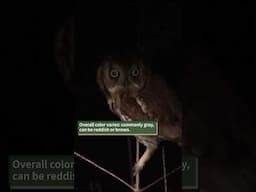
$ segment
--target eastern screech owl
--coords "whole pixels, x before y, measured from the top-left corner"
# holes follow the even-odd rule
[[[146,163],[152,156],[158,145],[161,140],[165,140],[173,142],[180,143],[182,134],[182,114],[181,105],[177,97],[172,90],[168,87],[166,82],[157,75],[153,73],[148,67],[144,65],[143,58],[139,57],[123,57],[111,58],[109,57],[102,62],[97,71],[97,81],[100,88],[107,100],[110,110],[118,116],[122,121],[137,120],[157,120],[159,127],[158,136],[145,136],[141,135],[136,137],[140,142],[146,146],[146,149],[143,155],[135,165],[132,173],[135,175],[141,171]]]

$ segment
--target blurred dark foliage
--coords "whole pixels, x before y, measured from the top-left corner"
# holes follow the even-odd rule
[[[183,102],[185,109],[185,131],[184,138],[188,147],[195,153],[200,155],[200,187],[205,191],[252,191],[256,188],[255,147],[255,125],[253,118],[255,113],[254,72],[252,67],[255,62],[255,57],[252,52],[253,39],[252,18],[252,7],[249,3],[220,1],[210,2],[164,2],[156,4],[142,2],[138,3],[120,3],[113,5],[106,3],[94,5],[57,1],[49,3],[44,2],[30,3],[21,2],[10,6],[10,12],[6,15],[8,36],[8,57],[11,64],[7,66],[11,73],[6,79],[7,85],[7,100],[4,104],[4,109],[7,113],[8,131],[8,154],[72,154],[75,149],[101,162],[108,167],[113,168],[125,178],[129,178],[128,156],[126,138],[76,138],[76,119],[117,119],[108,110],[104,99],[96,86],[95,73],[99,58],[106,54],[122,49],[134,49],[138,42],[143,48],[146,62],[150,63],[153,69],[162,75],[176,90]],[[55,42],[57,33],[70,17],[74,16],[76,70],[74,80],[77,86],[77,94],[72,95],[63,80],[63,75],[60,71],[60,67],[56,62]],[[77,187],[86,188],[90,182],[96,182],[103,186],[114,186],[114,189],[121,189],[118,183],[100,172],[77,159]],[[160,160],[155,159],[151,162],[154,170],[155,163]],[[170,151],[178,150],[170,144]],[[176,159],[170,153],[170,159]]]

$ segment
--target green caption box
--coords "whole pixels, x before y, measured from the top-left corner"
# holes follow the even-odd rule
[[[30,155],[22,156],[18,155],[16,156],[9,156],[9,183],[11,189],[74,189],[74,160],[72,156],[40,156]]]
[[[198,189],[199,188],[198,183],[198,158],[193,156],[183,155],[182,160],[182,189],[185,190],[187,189],[190,190]]]
[[[101,135],[106,136],[123,136],[142,135],[150,135],[155,136],[153,135],[158,135],[158,122],[156,121],[78,121],[77,125],[78,131],[78,135],[81,136],[97,136]]]
[[[52,156],[54,155],[49,156],[23,155],[24,156],[17,155],[15,156],[9,156],[9,184],[11,189],[74,189],[74,161],[73,156]],[[182,190],[191,189],[198,189],[198,158],[191,156],[183,156],[182,165]]]

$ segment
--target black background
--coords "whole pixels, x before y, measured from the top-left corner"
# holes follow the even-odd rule
[[[9,5],[10,9],[6,16],[8,48],[8,68],[11,73],[6,77],[7,87],[7,102],[4,102],[4,109],[7,114],[8,144],[8,154],[72,154],[74,150],[84,149],[81,141],[75,139],[75,120],[83,118],[90,119],[107,119],[115,117],[108,113],[107,106],[96,86],[94,70],[95,71],[98,57],[111,49],[115,50],[119,46],[125,47],[134,46],[139,30],[147,57],[155,70],[163,74],[169,83],[175,86],[183,77],[182,75],[187,62],[195,63],[204,60],[219,66],[223,75],[228,81],[236,94],[248,108],[249,115],[253,116],[255,108],[254,79],[253,65],[255,61],[255,57],[252,53],[253,46],[251,8],[247,3],[215,1],[214,3],[204,2],[197,3],[193,2],[165,3],[155,5],[148,3],[111,5],[107,4],[99,5],[74,4],[74,2],[55,1],[50,3],[21,3]],[[63,82],[62,77],[54,60],[53,50],[54,36],[58,28],[69,15],[77,15],[76,26],[79,51],[78,81],[81,91],[75,99],[69,92]],[[101,145],[93,146],[93,150],[100,151],[102,158],[109,157],[109,162],[113,158],[107,150],[101,150]],[[120,153],[124,153],[122,147],[115,146]],[[122,139],[118,141],[110,139],[114,143],[126,141]],[[87,66],[82,63],[89,63]],[[103,144],[109,141],[102,141]],[[127,145],[124,143],[119,146]]]

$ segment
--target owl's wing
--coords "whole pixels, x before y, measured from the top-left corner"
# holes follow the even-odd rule
[[[150,116],[150,117],[159,121],[169,122],[174,125],[176,124],[180,124],[182,121],[182,107],[181,103],[174,90],[160,77],[156,75],[155,75],[150,78],[146,87],[146,88],[142,90],[136,98],[136,102],[141,106],[142,110]]]
[[[182,110],[178,99],[173,91],[168,87],[166,83],[161,80],[154,79],[155,82],[150,83],[151,86],[145,89],[136,97],[136,101],[139,106],[144,113],[148,115],[150,120],[157,120],[159,124],[159,136],[166,140],[177,141],[181,140],[182,128]]]
[[[103,65],[100,65],[97,70],[96,80],[100,88],[100,89],[103,93],[107,100],[108,105],[111,111],[113,112],[113,101],[111,96],[107,89],[104,85],[103,79],[104,73],[103,69]]]
[[[129,97],[125,94],[120,96],[120,112],[124,115],[129,117],[130,119],[135,120],[150,120],[150,119],[149,115],[142,110],[141,106],[137,103],[135,98]]]

